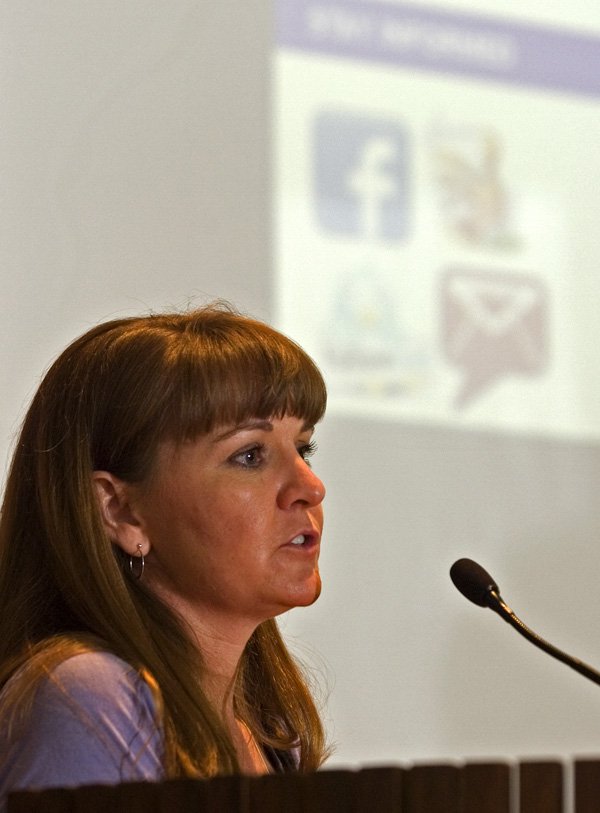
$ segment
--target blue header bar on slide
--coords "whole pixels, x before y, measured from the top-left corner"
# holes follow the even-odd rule
[[[409,67],[449,74],[456,74],[481,80],[600,97],[600,38],[556,28],[538,26],[461,13],[447,12],[404,3],[379,2],[372,0],[277,0],[277,44],[311,52]]]

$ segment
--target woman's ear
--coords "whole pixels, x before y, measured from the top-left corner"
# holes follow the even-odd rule
[[[141,553],[146,557],[149,553],[151,545],[138,516],[132,498],[131,487],[108,471],[93,471],[92,476],[92,481],[103,524],[109,538],[126,553],[132,556]]]

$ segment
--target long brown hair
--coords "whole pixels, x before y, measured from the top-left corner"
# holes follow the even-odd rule
[[[241,315],[220,303],[182,314],[161,314],[115,320],[97,326],[72,343],[51,367],[39,387],[24,421],[7,482],[0,525],[0,686],[24,663],[36,664],[30,683],[50,665],[85,646],[109,649],[141,671],[154,688],[165,737],[165,770],[168,777],[230,773],[239,769],[232,743],[200,687],[202,663],[179,618],[153,594],[128,576],[122,552],[110,542],[103,528],[91,480],[93,470],[106,470],[128,482],[142,482],[151,470],[160,442],[190,440],[220,425],[237,423],[249,418],[294,415],[314,425],[323,415],[327,398],[323,378],[314,363],[298,345],[266,324]],[[236,709],[260,741],[282,749],[300,745],[301,770],[316,770],[325,755],[323,727],[305,679],[285,646],[274,619],[259,625],[248,643],[238,670],[235,691]]]

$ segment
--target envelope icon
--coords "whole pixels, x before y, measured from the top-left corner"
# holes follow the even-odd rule
[[[453,269],[445,274],[442,283],[442,344],[444,354],[449,363],[464,369],[465,375],[461,389],[457,396],[456,405],[461,408],[496,381],[509,375],[534,376],[541,374],[546,367],[548,355],[548,298],[545,286],[535,277],[521,274]]]

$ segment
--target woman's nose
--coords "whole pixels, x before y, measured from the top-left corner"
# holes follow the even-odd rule
[[[303,458],[297,457],[291,472],[280,490],[279,497],[280,506],[286,508],[290,507],[297,502],[310,506],[317,506],[323,501],[326,491],[324,484]]]

